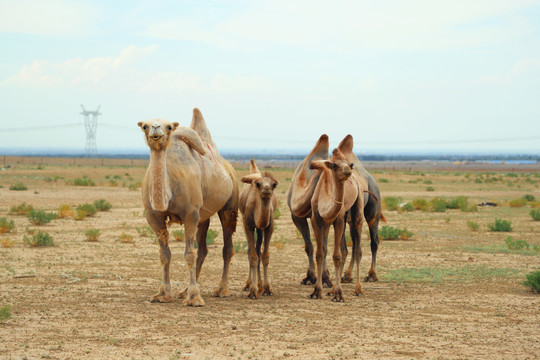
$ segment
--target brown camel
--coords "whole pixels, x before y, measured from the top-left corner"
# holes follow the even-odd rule
[[[363,200],[364,207],[362,212],[361,209],[352,209],[349,215],[350,230],[353,246],[350,263],[342,278],[342,282],[352,282],[352,269],[356,261],[357,269],[357,283],[355,293],[358,294],[359,285],[362,293],[359,277],[359,265],[362,255],[360,244],[362,220],[362,213],[368,225],[371,240],[370,244],[372,256],[371,266],[367,277],[363,278],[365,282],[378,280],[375,268],[376,266],[376,257],[379,245],[378,226],[380,220],[386,221],[381,209],[380,195],[380,191],[376,181],[370,173],[366,170],[353,151],[354,142],[351,135],[347,135],[341,142],[338,147],[347,160],[354,164],[354,171],[357,175],[360,193],[363,193]],[[345,262],[347,250],[345,245],[344,260]]]
[[[168,244],[169,234],[167,228],[167,222],[183,223],[185,227],[186,246],[184,255],[188,266],[189,276],[189,284],[187,290],[178,296],[186,295],[184,306],[204,306],[197,281],[207,252],[206,236],[211,216],[218,212],[222,226],[224,242],[223,253],[224,266],[221,281],[214,293],[215,296],[229,296],[228,275],[230,261],[233,254],[232,235],[236,229],[238,202],[238,185],[233,167],[221,157],[207,127],[201,112],[195,107],[190,128],[182,127],[176,122],[170,123],[160,119],[137,123],[143,131],[150,150],[150,163],[143,182],[142,193],[147,221],[159,239],[161,263],[163,267],[163,280],[157,294],[152,297],[152,302],[173,302],[169,274],[171,254]],[[198,244],[198,252],[196,258],[194,248],[195,236]]]
[[[309,297],[322,299],[322,285],[323,261],[327,253],[327,240],[330,227],[333,223],[335,235],[333,257],[336,275],[332,292],[334,296],[333,301],[344,301],[340,284],[342,268],[342,241],[346,212],[355,205],[362,202],[363,197],[359,195],[359,185],[353,170],[354,165],[348,161],[339,149],[333,149],[331,160],[317,160],[311,162],[310,167],[320,172],[320,178],[311,199],[312,216],[311,221],[317,244],[316,256],[317,268],[317,279],[314,291]],[[357,207],[363,210],[363,204]]]
[[[240,194],[239,209],[243,216],[243,223],[247,238],[250,269],[248,279],[243,290],[249,290],[248,298],[257,299],[259,294],[266,295],[271,295],[271,291],[268,276],[269,252],[269,246],[274,227],[273,220],[274,212],[277,207],[277,198],[274,191],[279,182],[267,171],[263,176],[259,171],[253,159],[250,160],[250,175],[244,176],[241,181],[245,183]],[[264,284],[261,279],[260,266],[260,261],[262,257],[264,276]],[[261,257],[261,246],[264,238],[264,245]],[[255,231],[257,234],[256,242],[254,236]]]
[[[291,181],[287,196],[287,202],[290,209],[293,222],[304,239],[305,250],[309,263],[306,276],[302,281],[303,285],[315,284],[317,279],[315,274],[314,251],[310,236],[310,232],[307,219],[312,216],[311,205],[311,199],[320,176],[320,172],[310,168],[311,161],[328,159],[329,140],[327,135],[323,133],[311,151],[296,169]],[[326,257],[323,261],[323,284],[332,287],[332,283],[326,265]]]

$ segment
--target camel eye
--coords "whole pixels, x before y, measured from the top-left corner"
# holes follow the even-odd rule
[[[332,164],[332,169],[335,170],[339,169],[338,168],[338,165],[335,163]]]
[[[148,128],[147,124],[146,126],[145,124],[143,127],[143,130],[145,130],[145,132]]]
[[[355,164],[352,163],[349,165],[351,169],[353,169],[353,165]]]
[[[273,183],[272,186],[273,189],[275,189],[277,185],[277,183]]]
[[[259,190],[261,188],[261,184],[258,182],[257,181],[256,185]]]
[[[170,132],[172,130],[172,126],[168,125],[170,126],[167,126],[167,128]]]

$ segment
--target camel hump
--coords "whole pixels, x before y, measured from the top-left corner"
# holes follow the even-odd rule
[[[354,145],[353,138],[349,133],[340,143],[338,146],[338,148],[343,154],[347,155],[353,153],[353,149]]]
[[[260,174],[260,172],[256,164],[255,163],[254,159],[250,159],[250,174]]]
[[[315,158],[328,159],[329,139],[328,135],[324,134],[322,135],[321,135],[311,152],[308,156],[310,158]]]
[[[203,140],[210,144],[214,144],[210,133],[208,129],[203,116],[201,112],[198,108],[193,108],[193,115],[192,122],[190,126],[200,137]]]
[[[206,151],[205,151],[203,143],[198,133],[193,130],[193,129],[185,127],[179,126],[175,132],[174,131],[174,135],[180,140],[186,143],[188,146],[202,155],[205,155]]]

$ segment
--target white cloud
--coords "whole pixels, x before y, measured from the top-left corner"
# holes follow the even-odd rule
[[[48,35],[67,35],[71,36],[76,35],[87,34],[92,31],[92,24],[97,16],[95,10],[95,6],[90,6],[79,1],[61,0],[24,0],[10,1],[0,1],[0,32]]]

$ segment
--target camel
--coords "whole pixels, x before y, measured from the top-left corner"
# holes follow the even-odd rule
[[[277,197],[274,191],[279,182],[268,172],[261,174],[252,158],[250,161],[250,174],[241,178],[244,185],[240,194],[239,209],[243,216],[243,223],[246,234],[248,245],[248,252],[250,268],[249,275],[244,290],[249,290],[248,298],[257,299],[259,294],[266,295],[272,295],[268,278],[269,248],[270,240],[274,229],[273,220],[274,212],[277,206]],[[260,261],[262,257],[264,276],[264,283],[262,282],[260,272]],[[261,246],[264,238],[264,244],[262,256],[261,255]],[[254,236],[255,231],[257,234],[256,242]]]
[[[317,279],[314,291],[309,297],[318,299],[322,298],[322,284],[323,260],[327,254],[327,242],[330,226],[333,225],[335,234],[333,254],[333,260],[336,275],[335,282],[331,292],[334,296],[332,300],[338,302],[344,301],[340,284],[343,266],[342,261],[342,242],[346,212],[356,205],[356,209],[363,209],[363,197],[359,189],[358,179],[352,169],[354,165],[346,159],[337,147],[332,153],[332,158],[328,160],[318,160],[310,162],[310,168],[320,171],[320,178],[315,188],[311,201],[312,216],[311,221],[317,244],[316,256],[317,268]],[[359,218],[353,216],[353,220]]]
[[[348,161],[355,165],[353,168],[359,182],[359,191],[363,191],[364,195],[364,207],[362,213],[356,209],[348,214],[350,220],[356,218],[355,222],[351,222],[350,230],[353,243],[351,258],[348,269],[345,272],[341,282],[352,282],[352,269],[356,261],[357,269],[357,289],[359,284],[359,264],[362,254],[360,244],[362,219],[357,219],[363,215],[368,225],[371,240],[370,244],[372,256],[371,266],[367,276],[364,279],[365,283],[379,281],[375,270],[376,264],[376,257],[379,245],[378,226],[380,220],[387,222],[381,210],[380,191],[377,182],[369,172],[364,168],[362,164],[353,152],[353,147],[354,143],[351,135],[347,135],[338,146],[338,148]],[[345,257],[347,251],[345,246]]]
[[[180,126],[178,122],[169,122],[159,119],[138,123],[145,135],[146,141],[150,149],[150,162],[142,185],[142,196],[148,223],[158,237],[160,248],[160,259],[163,269],[162,283],[157,294],[152,297],[151,302],[173,302],[169,273],[171,254],[168,244],[169,233],[166,225],[173,223],[183,223],[185,227],[186,246],[184,255],[188,266],[189,280],[187,290],[179,293],[179,297],[185,295],[184,306],[204,306],[197,281],[205,258],[207,254],[206,235],[210,222],[210,217],[217,212],[222,225],[224,242],[223,251],[224,264],[222,277],[218,288],[214,291],[213,296],[230,296],[228,281],[229,264],[233,254],[232,235],[236,229],[239,190],[233,166],[221,157],[199,109],[194,108],[192,122],[189,128]],[[195,236],[198,244],[197,258],[194,249]]]
[[[310,168],[311,162],[315,160],[324,160],[328,159],[329,140],[327,135],[323,133],[311,151],[301,163],[297,167],[291,180],[290,188],[288,189],[287,200],[293,222],[302,236],[304,241],[306,255],[309,263],[306,276],[301,282],[303,285],[315,284],[317,279],[315,274],[314,251],[310,236],[310,232],[307,219],[311,217],[311,199],[321,173]],[[326,257],[323,261],[323,284],[332,287],[329,273],[326,267]]]

